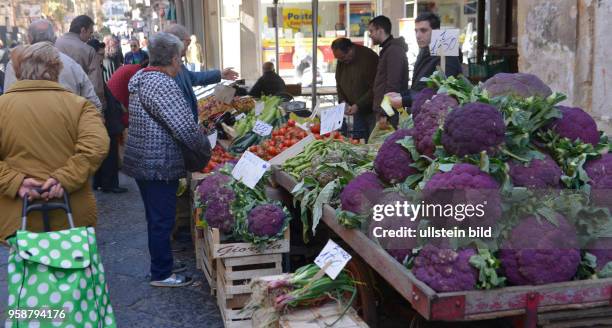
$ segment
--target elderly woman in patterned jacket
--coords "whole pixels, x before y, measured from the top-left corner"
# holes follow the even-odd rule
[[[188,145],[193,148],[210,150],[210,145],[205,133],[192,118],[190,107],[177,84],[173,79],[181,68],[181,55],[183,48],[183,42],[173,35],[166,33],[159,33],[150,38],[149,52],[150,66],[137,72],[128,83],[129,97],[129,128],[123,167],[124,172],[135,179],[139,187],[145,208],[148,227],[148,243],[151,260],[151,285],[159,287],[179,287],[191,284],[191,278],[176,273],[184,270],[184,267],[174,266],[170,243],[171,234],[175,223],[176,195],[180,178],[186,175],[185,167],[180,145]]]

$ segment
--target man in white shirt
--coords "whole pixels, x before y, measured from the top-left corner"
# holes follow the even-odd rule
[[[95,92],[93,85],[89,78],[78,63],[60,51],[60,59],[63,65],[62,71],[60,73],[58,82],[65,88],[70,91],[89,100],[101,113],[102,111],[102,105],[98,97]],[[53,25],[47,20],[41,19],[32,22],[28,28],[28,40],[31,45],[40,42],[46,42],[55,43],[55,35],[53,29]],[[6,68],[4,85],[6,91],[11,85],[17,81],[13,67],[10,61]]]

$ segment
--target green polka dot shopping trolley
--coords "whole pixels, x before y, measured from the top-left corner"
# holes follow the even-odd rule
[[[9,239],[10,250],[8,264],[8,306],[6,327],[45,327],[84,328],[117,327],[109,296],[104,269],[98,253],[95,232],[92,227],[74,227],[73,219],[68,197],[65,193],[63,202],[46,202],[30,204],[26,197],[23,202],[22,226],[15,236]],[[65,210],[71,229],[49,232],[49,210]],[[27,214],[33,211],[42,211],[44,224],[46,233],[27,232]]]

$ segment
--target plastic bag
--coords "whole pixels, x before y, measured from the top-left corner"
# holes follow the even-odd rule
[[[387,128],[383,129],[381,126],[380,122],[377,122],[369,137],[368,142],[370,144],[379,144],[383,143],[386,138],[395,131],[395,130],[391,124],[387,124]]]

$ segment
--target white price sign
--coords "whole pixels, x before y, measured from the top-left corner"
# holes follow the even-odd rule
[[[216,146],[218,133],[217,132],[215,129],[214,132],[211,134],[207,136],[210,144],[212,150],[215,146]]]
[[[249,151],[245,151],[238,162],[234,167],[232,171],[232,176],[237,180],[243,183],[250,188],[254,189],[256,185],[263,176],[266,171],[270,166],[270,164]]]
[[[429,44],[431,55],[434,56],[459,56],[459,41],[460,29],[438,29],[432,31],[432,35],[430,45]]]
[[[323,110],[320,112],[321,122],[320,134],[323,135],[339,129],[342,127],[342,123],[344,118],[344,114],[346,105],[344,102],[332,108]]]
[[[259,120],[257,120],[252,130],[254,132],[259,135],[263,137],[270,135],[273,129],[273,126],[263,121]]]
[[[258,116],[262,113],[265,107],[265,103],[261,101],[257,101],[255,107],[255,115]]]
[[[241,113],[235,116],[235,121],[238,121],[246,117],[246,114],[245,113]]]
[[[315,264],[320,268],[324,269],[326,274],[331,278],[335,279],[350,260],[352,258],[351,255],[330,239],[324,248],[315,260]]]

